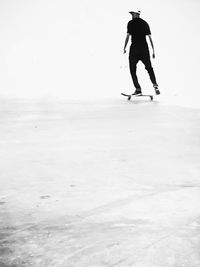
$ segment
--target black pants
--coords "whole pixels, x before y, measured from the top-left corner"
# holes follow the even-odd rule
[[[156,79],[153,68],[152,67],[150,58],[149,51],[148,49],[142,50],[137,50],[132,46],[130,47],[129,58],[129,65],[130,71],[135,88],[141,90],[141,87],[138,81],[137,74],[136,76],[137,63],[138,63],[140,59],[145,66],[145,70],[146,69],[149,75],[150,79],[152,83],[157,85]]]

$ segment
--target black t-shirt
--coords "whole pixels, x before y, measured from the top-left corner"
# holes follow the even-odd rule
[[[140,18],[136,18],[128,22],[127,29],[127,33],[129,33],[132,37],[132,44],[135,48],[140,49],[148,49],[148,45],[146,39],[146,35],[150,35],[151,33],[149,26],[147,22]]]

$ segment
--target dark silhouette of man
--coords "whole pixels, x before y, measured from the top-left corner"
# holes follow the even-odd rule
[[[131,35],[131,40],[132,42],[130,47],[129,56],[129,65],[130,71],[135,89],[135,91],[132,95],[138,95],[142,93],[140,83],[139,85],[138,79],[136,73],[137,63],[141,60],[145,67],[149,75],[151,81],[155,90],[156,94],[160,94],[160,93],[153,68],[151,63],[148,45],[147,43],[146,36],[148,36],[152,47],[153,53],[152,57],[155,58],[155,54],[153,42],[151,35],[150,27],[146,21],[140,18],[140,11],[130,11],[132,12],[128,12],[132,15],[132,20],[128,22],[127,29],[127,35],[125,41],[124,49],[124,53],[126,53],[126,47],[128,43],[130,37]]]

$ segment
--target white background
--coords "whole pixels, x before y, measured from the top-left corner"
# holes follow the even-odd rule
[[[128,53],[123,56],[123,49],[127,23],[131,18],[128,11],[135,9],[141,9],[141,17],[147,21],[150,25],[156,52],[156,59],[152,60],[156,75],[163,95],[178,95],[180,100],[186,94],[195,94],[194,100],[199,94],[199,49],[200,45],[199,30],[200,20],[199,15],[200,5],[198,0],[166,1],[144,1],[84,0],[0,0],[0,97],[37,98],[53,98],[70,99],[112,96],[118,95],[123,91],[131,92],[133,88],[128,67]],[[138,63],[138,76],[144,91],[151,91],[152,87],[144,67]]]

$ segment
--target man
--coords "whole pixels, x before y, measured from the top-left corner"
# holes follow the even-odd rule
[[[127,35],[125,41],[124,49],[124,53],[126,53],[126,47],[128,43],[130,37],[131,35],[132,43],[130,47],[129,58],[129,63],[130,71],[135,89],[134,95],[137,95],[142,93],[140,83],[139,85],[138,79],[136,73],[136,67],[139,60],[141,60],[145,66],[145,67],[149,74],[149,76],[155,90],[156,94],[160,94],[160,93],[153,68],[151,63],[148,45],[147,43],[146,36],[148,36],[150,42],[152,47],[153,53],[152,57],[155,58],[155,54],[153,42],[151,35],[151,32],[149,26],[147,22],[140,18],[140,11],[130,11],[132,12],[128,12],[132,15],[132,20],[128,22],[127,29]]]

